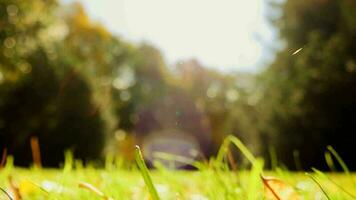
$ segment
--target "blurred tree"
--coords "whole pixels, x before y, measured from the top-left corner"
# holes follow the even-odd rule
[[[254,153],[259,153],[259,138],[256,130],[249,127],[249,120],[253,118],[254,112],[254,105],[252,105],[250,96],[251,90],[254,85],[254,77],[248,74],[240,73],[224,74],[204,67],[196,60],[180,61],[176,66],[177,84],[190,98],[194,100],[197,108],[205,113],[211,130],[210,134],[212,146],[209,149],[211,150],[206,154],[209,156],[216,153],[225,137],[230,134],[236,135],[244,141]],[[238,157],[242,160],[242,155]],[[248,103],[249,98],[250,98],[250,102]]]
[[[1,0],[0,6],[0,58],[0,148],[8,148],[10,154],[14,155],[16,164],[27,165],[32,161],[29,142],[31,135],[39,138],[44,165],[58,165],[63,159],[64,149],[72,149],[75,155],[83,159],[98,158],[104,145],[105,127],[99,112],[95,112],[97,107],[93,101],[93,93],[88,81],[81,71],[74,66],[86,64],[73,61],[69,55],[70,46],[66,46],[63,40],[68,34],[67,26],[58,16],[58,5],[56,1],[40,0],[19,1]]]
[[[119,118],[118,128],[131,132],[134,127],[136,115],[138,111],[152,103],[153,101],[163,97],[169,86],[169,80],[171,76],[165,64],[160,52],[155,48],[147,44],[143,44],[136,49],[130,58],[130,62],[127,62],[126,65],[119,69],[116,76],[113,81],[113,94],[112,96],[114,104],[114,111]]]
[[[0,148],[9,147],[9,152],[15,155],[16,163],[21,165],[28,164],[31,160],[31,155],[29,151],[29,138],[34,135],[38,136],[43,153],[44,164],[56,165],[63,157],[63,150],[70,148],[78,158],[97,158],[100,154],[107,136],[112,138],[113,129],[133,130],[135,116],[138,110],[148,105],[153,101],[163,96],[170,78],[168,70],[159,51],[146,43],[137,47],[121,40],[114,36],[98,23],[94,23],[89,19],[81,5],[76,3],[65,6],[59,6],[57,1],[33,1],[2,0],[0,4],[1,13],[0,24],[1,59],[0,66]]]
[[[352,138],[355,131],[356,98],[355,94],[356,74],[356,14],[350,10],[356,9],[356,2],[352,0],[288,0],[279,7],[283,14],[274,20],[275,25],[280,29],[280,36],[284,44],[282,50],[278,53],[274,62],[264,73],[260,81],[264,97],[258,102],[259,118],[259,130],[263,133],[265,145],[276,148],[279,159],[289,167],[294,169],[299,165],[294,162],[301,159],[302,167],[307,168],[311,166],[325,168],[323,156],[326,145],[332,145],[353,169],[356,169],[355,161],[352,151],[353,142]],[[299,53],[292,55],[298,48],[303,48]],[[297,153],[292,153],[299,150],[299,159]]]
[[[119,98],[116,98],[116,87],[130,87],[124,84],[134,84],[129,79],[134,77],[134,69],[130,67],[136,60],[136,47],[114,36],[101,25],[92,22],[86,14],[83,7],[79,3],[74,3],[65,8],[63,13],[66,24],[68,28],[68,32],[62,44],[66,50],[63,57],[67,59],[69,63],[73,63],[73,67],[81,73],[85,78],[93,91],[94,100],[96,104],[96,108],[94,112],[102,116],[106,123],[108,133],[107,137],[111,138],[114,131],[121,123],[117,122],[126,120],[127,115],[131,115],[128,109],[117,115],[117,106],[122,104]],[[126,79],[130,82],[125,82]]]

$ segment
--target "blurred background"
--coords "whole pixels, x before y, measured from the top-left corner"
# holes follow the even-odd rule
[[[148,162],[161,158],[163,164],[172,166],[171,162],[164,161],[163,156],[172,154],[193,160],[204,160],[216,154],[224,138],[231,134],[237,136],[257,155],[263,156],[271,168],[277,164],[293,170],[305,170],[313,166],[327,170],[324,153],[328,145],[334,147],[351,169],[356,169],[356,159],[354,153],[356,125],[356,1],[352,0],[187,0],[80,0],[0,0],[0,152],[6,149],[8,154],[14,156],[15,164],[28,167],[32,162],[30,138],[38,138],[43,166],[56,167],[63,163],[65,151],[72,151],[75,158],[87,163],[94,161],[99,162],[108,156],[122,158],[128,162],[132,161],[134,144],[140,145]],[[244,160],[238,152],[232,151],[238,166],[244,166]],[[175,162],[172,167],[187,168],[184,163]]]

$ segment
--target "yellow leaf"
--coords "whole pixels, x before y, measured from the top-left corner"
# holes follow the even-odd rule
[[[301,198],[297,192],[295,191],[293,187],[281,180],[273,177],[265,177],[261,175],[261,178],[263,183],[265,187],[265,190],[264,195],[266,199],[271,200],[300,200]]]

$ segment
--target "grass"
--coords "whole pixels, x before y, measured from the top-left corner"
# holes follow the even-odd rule
[[[188,161],[199,169],[195,171],[185,171],[171,170],[161,166],[154,170],[148,170],[144,162],[139,148],[135,149],[136,165],[129,167],[123,167],[119,162],[115,162],[113,158],[108,158],[106,168],[99,169],[89,166],[84,167],[74,162],[70,154],[66,153],[66,163],[62,169],[43,169],[34,167],[30,169],[19,168],[12,166],[12,158],[8,157],[7,165],[0,172],[0,200],[10,199],[7,195],[16,200],[13,191],[17,189],[22,198],[31,200],[46,199],[78,199],[93,200],[97,199],[136,200],[171,200],[242,199],[355,199],[356,189],[354,182],[356,175],[349,171],[336,151],[329,148],[331,154],[328,157],[329,161],[334,158],[338,164],[343,163],[343,168],[348,171],[341,173],[324,173],[316,169],[308,174],[301,172],[291,172],[277,167],[274,171],[263,171],[263,160],[251,154],[237,137],[228,137],[223,144],[217,156],[208,162],[200,162]],[[234,171],[230,170],[227,154],[232,143],[251,163],[251,168],[247,169]]]

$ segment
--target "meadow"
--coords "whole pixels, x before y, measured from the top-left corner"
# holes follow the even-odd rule
[[[155,169],[149,170],[146,166],[139,147],[136,147],[135,153],[136,163],[128,166],[123,160],[107,158],[105,166],[101,168],[88,165],[84,167],[81,162],[74,160],[70,153],[66,153],[66,161],[61,169],[46,169],[34,166],[30,168],[20,168],[13,165],[13,158],[9,156],[6,164],[0,171],[0,200],[11,199],[17,200],[22,199],[84,199],[88,200],[101,199],[113,199],[118,200],[123,199],[182,200],[231,199],[355,199],[356,189],[355,174],[351,173],[336,151],[329,147],[328,162],[331,168],[339,166],[344,172],[322,172],[314,168],[309,172],[292,172],[277,166],[274,170],[264,170],[264,161],[252,155],[237,137],[228,137],[223,144],[217,156],[212,158],[208,161],[193,161],[171,155],[168,159],[177,160],[195,166],[197,170],[186,171],[169,169],[157,163]],[[235,146],[241,152],[251,164],[250,168],[232,170],[227,155],[229,147]]]

